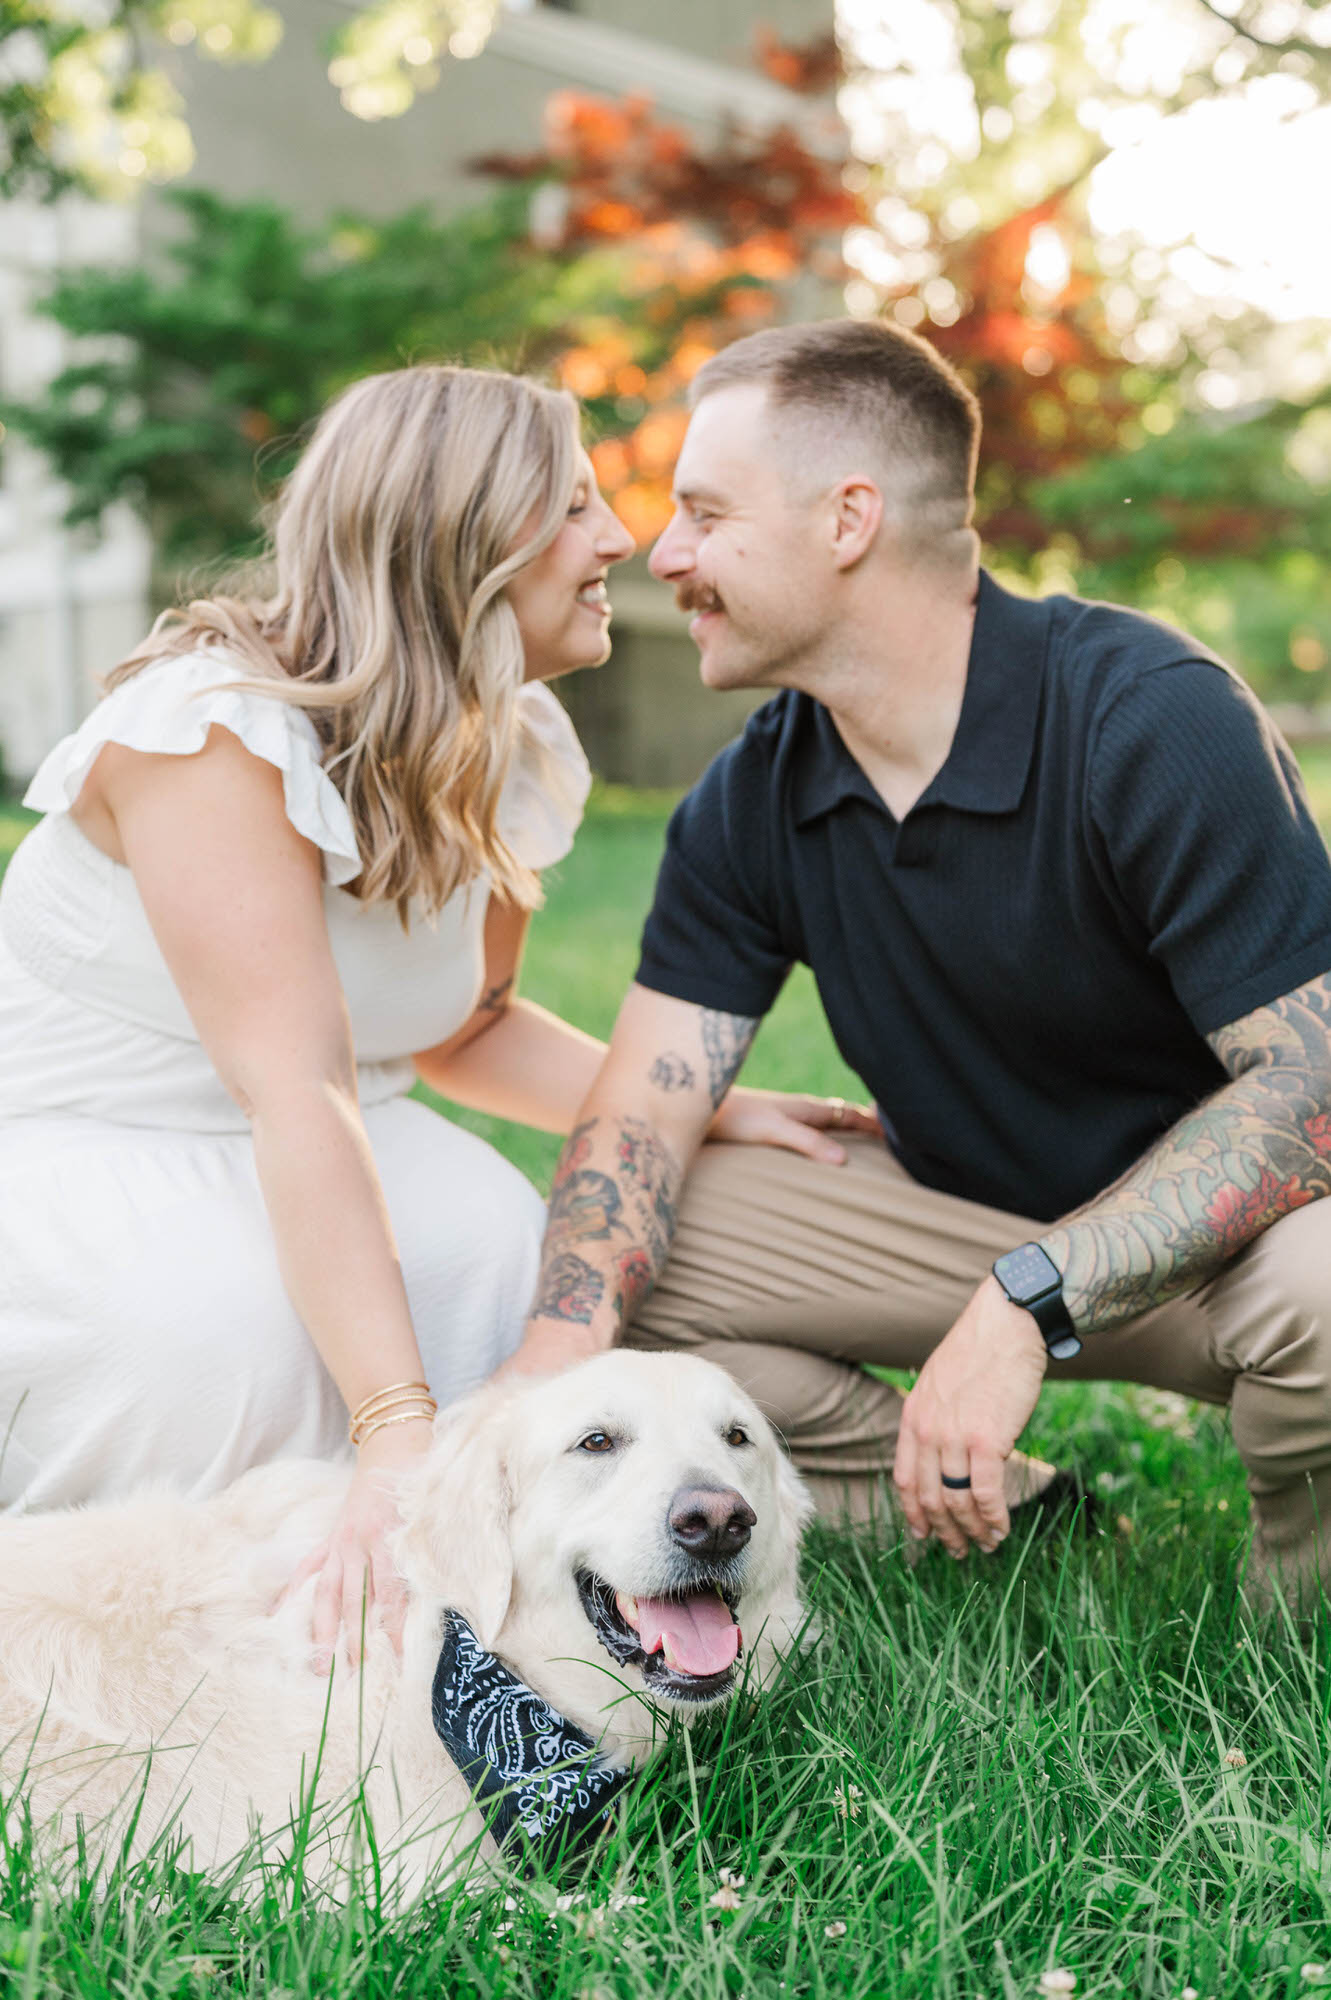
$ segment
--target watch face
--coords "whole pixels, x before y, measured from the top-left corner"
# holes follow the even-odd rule
[[[993,1268],[1003,1288],[1011,1299],[1018,1302],[1038,1297],[1052,1290],[1061,1289],[1062,1276],[1054,1262],[1038,1244],[1029,1243],[997,1259]]]

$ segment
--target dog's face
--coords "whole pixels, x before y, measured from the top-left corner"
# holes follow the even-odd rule
[[[743,1650],[756,1651],[759,1674],[798,1630],[802,1617],[796,1578],[799,1535],[809,1504],[770,1427],[750,1399],[719,1369],[690,1357],[615,1351],[554,1377],[484,1392],[440,1418],[426,1476],[408,1501],[402,1557],[410,1581],[463,1612],[481,1640],[575,1719],[583,1720],[622,1700],[625,1684],[666,1706],[694,1709],[730,1696]]]

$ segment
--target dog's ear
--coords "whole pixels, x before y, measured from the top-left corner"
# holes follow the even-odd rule
[[[807,1487],[780,1445],[773,1438],[776,1545],[770,1571],[765,1569],[761,1589],[751,1604],[747,1597],[742,1609],[742,1623],[754,1686],[765,1689],[781,1661],[801,1633],[812,1637],[799,1583],[800,1546],[803,1529],[815,1508]]]
[[[814,1502],[807,1486],[784,1449],[778,1448],[778,1467],[776,1480],[778,1517],[783,1543],[793,1550],[797,1562],[800,1542],[804,1528],[814,1512]]]
[[[483,1647],[492,1648],[507,1615],[514,1581],[509,1529],[512,1498],[505,1459],[507,1397],[485,1388],[442,1413],[436,1421],[430,1450],[421,1469],[403,1489],[403,1526],[396,1545],[399,1566],[413,1592],[435,1597],[467,1619]]]
[[[814,1511],[813,1499],[805,1483],[784,1450],[778,1445],[775,1483],[779,1534],[783,1560],[781,1582],[792,1598],[798,1596],[798,1574],[801,1542],[804,1529]]]

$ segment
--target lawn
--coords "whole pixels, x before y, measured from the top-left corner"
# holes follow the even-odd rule
[[[935,1995],[1004,2000],[1058,1990],[1049,1973],[1075,1975],[1077,1995],[1167,2000],[1305,1995],[1331,1979],[1331,1845],[1324,1840],[1331,1755],[1330,1632],[1301,1637],[1247,1619],[1237,1590],[1248,1506],[1223,1415],[1144,1391],[1070,1388],[1046,1392],[1028,1443],[1052,1458],[1079,1464],[1101,1498],[1106,1532],[1087,1539],[1059,1531],[1041,1545],[1019,1535],[994,1558],[958,1566],[935,1551],[912,1569],[888,1537],[811,1536],[807,1584],[823,1633],[767,1701],[677,1737],[581,1880],[497,1884],[478,1898],[441,1895],[404,1923],[363,1904],[317,1912],[284,1877],[213,1882],[160,1861],[129,1872],[106,1894],[50,1895],[32,1871],[21,1830],[0,1859],[0,1992],[137,1996],[515,1995],[515,2000],[781,2000]],[[663,826],[664,802],[613,792],[600,797],[533,930],[525,990],[592,1030],[605,1032],[629,972]],[[759,1038],[746,1078],[851,1094],[803,975],[793,979]],[[468,1118],[544,1180],[555,1143]],[[1323,825],[1331,823],[1331,753],[1307,762]],[[733,1911],[712,1905],[722,1868],[745,1877]]]

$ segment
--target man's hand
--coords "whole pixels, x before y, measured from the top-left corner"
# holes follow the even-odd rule
[[[534,1376],[555,1374],[607,1350],[607,1341],[582,1326],[553,1325],[547,1322],[529,1323],[521,1344],[498,1368],[491,1380],[496,1382]]]
[[[1035,1407],[1049,1359],[1043,1339],[1031,1315],[1008,1301],[994,1278],[987,1277],[925,1365],[904,1405],[893,1479],[911,1532],[922,1540],[935,1533],[954,1557],[964,1557],[972,1541],[990,1553],[1008,1533],[1010,1522],[1004,1491],[1004,1465]],[[941,1484],[943,1475],[970,1478],[969,1488],[950,1488]]]

